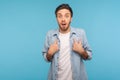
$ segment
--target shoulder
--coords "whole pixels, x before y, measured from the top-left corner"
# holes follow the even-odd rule
[[[71,30],[72,28],[72,31],[78,34],[79,34],[83,33],[84,35],[85,31],[85,30],[81,28],[73,28],[72,26]]]
[[[47,31],[47,35],[49,36],[52,35],[57,34],[58,30],[56,29],[51,30]]]
[[[53,33],[57,30],[54,29],[52,30],[47,31],[47,33]]]

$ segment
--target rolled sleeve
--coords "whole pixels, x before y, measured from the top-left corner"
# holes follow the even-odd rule
[[[88,60],[92,59],[92,53],[93,52],[87,51],[88,56]]]
[[[86,51],[88,55],[88,59],[87,60],[93,59],[92,58],[92,49],[91,49],[89,44],[88,43],[85,31],[83,30],[82,34],[83,32],[83,46]]]
[[[48,32],[45,39],[44,46],[42,52],[43,56],[45,60],[45,61],[50,62],[46,59],[48,58],[46,57],[49,47],[48,40],[49,42],[49,34]]]

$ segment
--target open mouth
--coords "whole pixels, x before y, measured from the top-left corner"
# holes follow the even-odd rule
[[[62,26],[66,26],[66,23],[63,23]]]

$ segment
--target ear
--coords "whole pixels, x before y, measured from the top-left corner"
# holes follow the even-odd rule
[[[70,23],[72,22],[72,18],[71,16]]]

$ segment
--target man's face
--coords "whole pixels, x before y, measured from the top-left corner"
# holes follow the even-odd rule
[[[58,11],[57,14],[57,19],[60,30],[60,32],[68,32],[70,29],[70,23],[72,19],[70,11],[66,9],[62,9]]]

